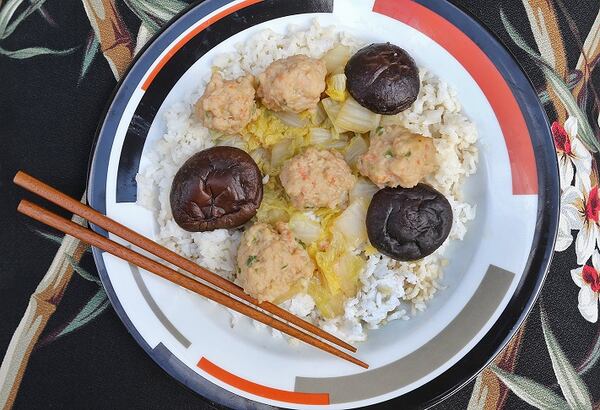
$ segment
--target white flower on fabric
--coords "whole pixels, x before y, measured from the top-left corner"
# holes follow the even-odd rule
[[[561,199],[561,218],[564,218],[570,229],[579,230],[575,243],[575,250],[577,257],[577,263],[581,265],[585,264],[592,255],[595,249],[596,245],[600,240],[600,234],[598,224],[600,209],[600,201],[598,195],[598,186],[594,186],[589,192],[583,191],[573,186],[568,186],[563,192]]]
[[[569,224],[568,220],[562,211],[560,215],[558,231],[555,246],[555,251],[560,252],[565,250],[569,248],[573,241],[572,230]]]
[[[597,322],[598,316],[598,303],[600,292],[600,279],[599,275],[600,263],[600,255],[598,251],[594,251],[592,257],[592,266],[586,265],[572,270],[571,275],[573,280],[580,288],[578,296],[578,308],[585,320],[593,323]]]
[[[577,137],[578,129],[577,119],[574,117],[569,117],[565,122],[564,127],[555,121],[551,127],[559,164],[560,181],[562,191],[572,184],[573,179],[575,178],[575,186],[584,191],[589,191],[591,187],[590,177],[592,166],[592,155]]]

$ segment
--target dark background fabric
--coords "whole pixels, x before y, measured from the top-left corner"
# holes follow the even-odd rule
[[[0,352],[4,352],[35,288],[46,271],[59,245],[36,233],[47,229],[16,213],[18,200],[31,197],[10,182],[17,170],[22,169],[45,180],[69,195],[79,198],[84,193],[88,160],[96,127],[116,83],[105,58],[95,57],[85,77],[79,80],[85,40],[91,31],[81,1],[48,1],[45,6],[56,22],[56,27],[43,23],[41,16],[34,15],[21,25],[15,34],[0,44],[12,49],[41,43],[50,48],[80,47],[69,56],[40,56],[23,61],[0,56]],[[33,353],[14,406],[15,409],[68,408],[104,409],[109,408],[153,409],[221,408],[185,388],[165,373],[144,353],[110,307],[89,324],[50,343],[41,343]],[[553,331],[570,361],[576,364],[583,358],[599,330],[598,324],[586,323],[577,310],[578,289],[570,278],[570,270],[576,267],[573,248],[555,256],[540,302],[548,313]],[[503,8],[524,37],[533,44],[532,35],[521,1],[512,0],[494,1],[452,0],[455,4],[472,14],[509,47],[538,88],[544,88],[545,81],[537,66],[512,43],[499,18],[499,7]],[[552,388],[560,394],[539,324],[540,306],[536,306],[529,318],[515,372]],[[61,303],[47,327],[47,333],[72,317],[98,289],[97,285],[74,275]],[[593,24],[598,8],[597,0],[571,1],[566,3],[580,31],[585,34]],[[440,409],[466,408],[472,391],[472,383],[439,405]],[[596,403],[600,400],[600,371],[597,367],[583,377]],[[506,408],[530,408],[512,393],[505,404]],[[136,18],[127,8],[118,6],[126,23],[136,24]],[[567,47],[569,65],[573,67],[580,53],[575,47]],[[94,268],[91,256],[86,254],[81,265],[93,273]]]

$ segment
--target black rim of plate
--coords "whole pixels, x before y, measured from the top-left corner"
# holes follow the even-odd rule
[[[507,306],[493,326],[469,352],[442,374],[421,386],[396,398],[374,405],[374,408],[390,405],[423,408],[432,406],[458,390],[470,381],[497,356],[514,335],[531,310],[538,297],[552,258],[559,217],[559,180],[558,165],[548,121],[531,82],[508,49],[474,18],[450,3],[433,0],[415,0],[420,4],[435,12],[452,23],[472,39],[489,55],[493,55],[495,65],[500,61],[504,67],[502,73],[518,100],[530,131],[538,175],[538,211],[534,238],[524,274]],[[126,105],[141,78],[163,50],[189,26],[200,19],[227,4],[231,0],[206,0],[192,5],[171,20],[143,47],[117,85],[103,114],[95,135],[88,168],[88,203],[97,210],[105,213],[105,194],[106,172],[116,128]],[[174,378],[208,399],[235,408],[273,408],[267,405],[241,397],[206,380],[202,382],[190,376],[191,369],[166,352],[162,354],[148,345],[127,316],[113,289],[100,251],[93,247],[93,255],[102,281],[113,307],[131,335],[153,360]],[[254,24],[291,14],[332,11],[333,0],[314,1],[291,0],[266,0],[259,3],[273,11],[273,4],[277,2],[277,13],[267,13],[264,19],[248,24]],[[142,146],[150,123],[135,132]],[[130,176],[118,182],[124,191],[131,191],[130,183],[134,184]],[[105,230],[92,224],[91,229],[107,237]],[[201,57],[203,53],[194,55],[194,61]]]

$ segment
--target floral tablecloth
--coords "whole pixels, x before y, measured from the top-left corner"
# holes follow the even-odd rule
[[[89,249],[71,238],[65,238],[16,214],[16,204],[25,195],[10,183],[16,171],[23,168],[73,196],[82,197],[85,187],[86,167],[96,125],[116,83],[142,45],[168,20],[188,5],[183,0],[0,0],[0,351],[5,355],[0,370],[0,408],[220,408],[176,383],[144,354],[113,312],[96,273]],[[452,0],[457,5],[477,18],[506,44],[534,82],[549,117],[560,167],[562,213],[555,256],[541,297],[524,325],[501,355],[473,381],[436,408],[497,409],[501,408],[600,409],[600,326],[598,322],[598,302],[600,291],[600,207],[598,165],[600,142],[600,70],[593,70],[600,59],[600,2],[596,0]],[[381,406],[393,408],[393,401]]]

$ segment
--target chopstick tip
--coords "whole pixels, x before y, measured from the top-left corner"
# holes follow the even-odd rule
[[[21,199],[17,207],[17,211],[24,214],[28,215],[28,211],[31,209],[33,204],[29,201],[25,199]]]
[[[21,170],[18,170],[13,179],[13,183],[19,185],[19,183],[23,178],[23,177],[27,175]]]
[[[356,364],[365,369],[369,369],[369,365],[368,364],[357,359],[356,360],[355,364]]]

